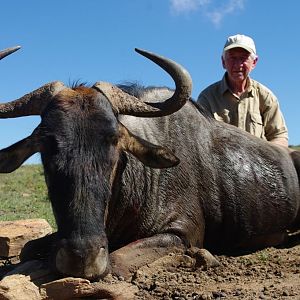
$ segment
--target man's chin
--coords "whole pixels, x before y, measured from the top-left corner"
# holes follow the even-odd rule
[[[239,81],[241,82],[245,80],[246,78],[244,74],[240,73],[236,73],[231,77],[234,81],[239,82]]]

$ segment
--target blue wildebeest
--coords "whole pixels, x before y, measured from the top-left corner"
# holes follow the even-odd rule
[[[58,82],[50,83],[17,100],[0,105],[0,118],[11,118],[29,115],[41,115],[41,122],[31,135],[0,152],[0,172],[12,172],[33,154],[40,151],[50,199],[57,223],[57,232],[51,238],[50,260],[59,273],[86,278],[98,278],[107,273],[111,267],[113,272],[122,272],[168,253],[174,247],[182,248],[191,247],[205,248],[217,252],[238,249],[254,249],[281,243],[287,230],[293,230],[300,227],[299,151],[291,153],[286,149],[268,143],[234,127],[216,121],[206,116],[204,111],[189,99],[191,92],[191,80],[189,74],[180,66],[170,60],[148,52],[136,50],[158,64],[172,76],[176,85],[175,91],[163,87],[143,88],[134,85],[117,87],[101,81],[90,87],[80,85],[69,88]],[[28,258],[32,252],[30,248],[23,256]],[[46,239],[32,247],[44,245]],[[169,149],[157,145],[168,145]]]

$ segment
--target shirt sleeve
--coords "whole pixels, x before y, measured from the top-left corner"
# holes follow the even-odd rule
[[[288,133],[287,126],[286,126],[284,118],[279,106],[279,103],[275,95],[269,92],[264,102],[264,107],[262,115],[263,117],[263,121],[265,133],[265,136],[268,141],[272,140],[276,138],[283,138],[288,139]]]

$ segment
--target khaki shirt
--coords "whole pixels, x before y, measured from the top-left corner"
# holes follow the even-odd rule
[[[271,140],[275,138],[283,138],[288,139],[288,133],[283,116],[280,110],[278,101],[276,97],[269,89],[253,79],[249,78],[246,91],[239,97],[233,94],[228,87],[226,80],[226,72],[222,80],[211,85],[201,92],[198,98],[197,102],[210,112],[216,120],[225,122],[238,127],[256,136],[267,140]]]

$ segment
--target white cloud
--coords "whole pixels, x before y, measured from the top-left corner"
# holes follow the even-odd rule
[[[225,1],[211,0],[170,0],[172,13],[173,12],[177,14],[194,12],[200,10],[215,26],[219,26],[225,17],[236,12],[244,9],[244,4],[246,0],[229,0]]]
[[[214,25],[219,26],[224,18],[228,15],[237,12],[235,11],[243,10],[244,8],[244,4],[245,0],[230,0],[221,7],[216,8],[210,11],[209,9],[206,13],[206,14]]]
[[[186,13],[197,10],[200,7],[208,4],[212,1],[210,0],[170,0],[171,4],[171,10],[176,13],[180,14],[181,13]]]

